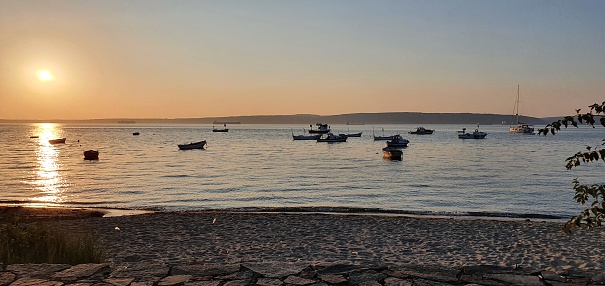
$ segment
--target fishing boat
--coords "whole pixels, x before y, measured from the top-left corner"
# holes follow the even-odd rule
[[[358,132],[360,133],[352,133],[342,134],[344,133],[339,134],[339,136],[350,137],[361,137],[362,133],[363,132]]]
[[[330,133],[326,134],[326,137],[322,137],[318,139],[317,138],[317,142],[346,142],[347,138],[339,135],[334,135],[333,133]]]
[[[509,131],[510,129],[510,133],[524,134],[529,135],[533,135],[535,134],[533,125],[531,125],[519,121],[519,108],[520,102],[519,85],[518,85],[516,101],[513,110],[514,116],[516,116],[516,126],[510,126]]]
[[[66,139],[67,138],[59,138],[57,139],[51,139],[47,141],[51,144],[60,144],[65,143]]]
[[[330,132],[331,130],[328,124],[320,123],[316,123],[317,129],[313,129],[313,127],[314,126],[310,125],[310,129],[308,132],[308,133],[313,134],[326,134]]]
[[[373,135],[374,141],[378,141],[391,140],[395,137],[393,136],[397,136],[398,135],[385,136],[384,133],[384,128],[382,128],[382,136],[376,136],[373,127]]]
[[[410,134],[423,135],[433,134],[434,130],[426,129],[423,127],[417,127],[415,131],[411,131],[407,132]]]
[[[228,132],[229,130],[230,129],[226,128],[226,124],[224,124],[224,128],[220,129],[216,128],[213,126],[213,128],[212,132]]]
[[[403,151],[397,148],[393,147],[386,147],[382,149],[383,151],[383,156],[385,159],[396,160],[402,160],[403,155]]]
[[[409,143],[409,140],[403,138],[402,136],[398,135],[394,135],[392,140],[386,142],[388,148],[389,147],[397,147],[401,148],[403,147],[407,147]]]
[[[201,149],[203,149],[206,144],[206,140],[202,140],[204,141],[195,142],[187,144],[178,144],[178,148],[181,150]]]
[[[480,131],[479,131],[478,127],[474,132],[470,133],[466,132],[466,128],[463,128],[462,131],[458,131],[458,138],[463,139],[484,139],[487,135],[487,133]]]
[[[304,135],[305,131],[303,128],[303,135],[294,135],[292,130],[292,134],[293,140],[316,140],[320,138],[321,138],[322,135],[321,134],[309,135]]]
[[[99,151],[97,150],[86,150],[88,151],[84,151],[84,160],[98,160],[99,158]]]

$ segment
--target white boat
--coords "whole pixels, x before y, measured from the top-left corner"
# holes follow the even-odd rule
[[[409,140],[405,139],[399,135],[394,135],[392,140],[386,142],[388,148],[389,147],[407,147],[409,143]]]
[[[326,134],[326,137],[322,137],[318,139],[317,138],[317,142],[346,142],[347,138],[339,135],[334,135],[333,133],[330,133]]]
[[[304,135],[294,135],[292,130],[292,134],[293,140],[316,140],[320,138],[321,138],[322,135],[320,134],[308,135],[302,134]],[[303,130],[303,134],[305,132],[304,128]]]
[[[211,131],[216,132],[228,132],[229,130],[230,129],[226,128],[226,124],[224,124],[224,128],[220,129],[216,128],[213,126],[213,130]]]
[[[510,129],[510,133],[515,133],[522,134],[533,135],[535,134],[533,125],[530,125],[519,121],[519,105],[520,101],[519,90],[519,84],[518,86],[517,95],[513,112],[515,114],[516,118],[516,126],[510,126],[509,131]]]
[[[203,149],[206,144],[206,140],[202,140],[204,141],[195,142],[187,144],[178,144],[178,148],[181,150],[201,149]]]
[[[328,124],[320,123],[316,123],[317,129],[313,129],[313,127],[311,124],[310,127],[311,128],[308,132],[308,133],[313,134],[326,134],[330,132],[331,131],[329,126]]]
[[[339,134],[339,136],[352,137],[360,137],[362,136],[362,132],[358,132],[360,133],[355,133]]]
[[[458,138],[463,139],[484,139],[487,135],[487,133],[480,131],[479,131],[478,127],[474,132],[470,133],[466,132],[466,128],[463,128],[462,131],[458,131]]]

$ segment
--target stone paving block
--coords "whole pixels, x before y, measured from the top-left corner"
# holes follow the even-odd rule
[[[117,286],[127,286],[133,282],[135,280],[132,278],[107,278],[109,279],[105,279],[104,282]]]
[[[377,281],[367,281],[363,282],[355,285],[360,286],[383,286]]]
[[[32,278],[24,277],[26,278],[21,278],[15,281],[11,284],[9,285],[14,286],[61,286],[65,283],[55,281],[51,281],[43,279],[36,278]]]
[[[378,281],[383,280],[388,276],[384,273],[380,273],[374,270],[364,270],[366,271],[355,272],[351,273],[349,277],[349,284],[354,285],[360,284],[364,282]]]
[[[170,270],[169,266],[163,263],[140,263],[127,263],[116,265],[113,267],[112,271],[109,276],[109,278],[135,278],[135,281],[144,281],[142,282],[150,281],[157,282],[162,278],[168,276]]]
[[[278,262],[274,263],[243,263],[242,266],[246,268],[267,278],[276,278],[280,279],[291,275],[295,275],[301,272],[306,268],[310,266],[308,263],[281,263]]]
[[[284,281],[284,283],[289,284],[301,286],[308,285],[316,283],[316,281],[291,275],[293,276],[288,276]]]
[[[228,281],[223,285],[226,286],[245,286],[249,285],[249,281],[245,280],[231,280],[233,281]]]
[[[154,281],[143,281],[141,282],[133,282],[129,285],[132,286],[152,286],[154,285]]]
[[[73,266],[65,264],[11,264],[13,265],[8,265],[7,270],[11,272],[16,274],[21,277],[42,278],[46,278],[51,276],[55,273],[62,271]]]
[[[261,286],[281,286],[284,284],[281,280],[277,279],[269,278],[259,278],[257,282],[256,281],[256,285]]]
[[[57,279],[68,281],[73,281],[98,275],[98,274],[102,275],[109,274],[110,269],[109,264],[79,264],[57,273],[51,276],[52,278]]]
[[[9,272],[2,272],[4,273],[0,273],[0,286],[4,286],[8,285],[14,281],[16,280],[17,275]]]
[[[413,285],[412,280],[409,280],[392,277],[386,277],[384,281],[384,286],[411,286]]]
[[[173,275],[164,278],[159,281],[158,286],[173,286],[182,285],[187,282],[191,280],[192,276],[190,275]]]
[[[207,280],[205,281],[190,281],[185,283],[184,286],[217,286],[222,282],[219,280]]]
[[[174,266],[172,269],[171,274],[176,275],[181,275],[204,276],[209,276],[226,275],[238,272],[240,269],[240,264],[195,264],[193,265],[184,265]]]
[[[518,275],[506,274],[487,274],[483,276],[485,279],[489,279],[501,281],[513,285],[536,286],[544,286],[544,285],[537,276]]]
[[[338,284],[342,283],[347,282],[347,280],[344,276],[344,275],[325,274],[323,275],[319,275],[319,279],[320,279],[325,282],[331,284]]]

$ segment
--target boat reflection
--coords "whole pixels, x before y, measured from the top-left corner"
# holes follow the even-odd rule
[[[61,130],[57,124],[45,123],[39,124],[36,134],[39,134],[38,148],[36,152],[38,167],[35,172],[35,178],[33,183],[39,191],[40,195],[29,199],[29,200],[41,203],[51,204],[62,203],[65,199],[63,188],[66,184],[60,172],[61,166],[59,159],[60,151],[60,146],[53,145],[47,140],[59,137]]]

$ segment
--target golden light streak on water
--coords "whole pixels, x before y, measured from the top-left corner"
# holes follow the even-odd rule
[[[37,177],[34,183],[39,190],[40,194],[39,196],[31,198],[32,201],[36,201],[44,203],[60,203],[64,201],[63,194],[64,190],[61,189],[63,179],[60,173],[61,165],[59,161],[60,150],[60,146],[56,146],[49,143],[48,140],[56,138],[60,138],[56,124],[48,123],[43,123],[38,126],[39,141],[37,153],[37,159],[38,167],[35,172]]]

